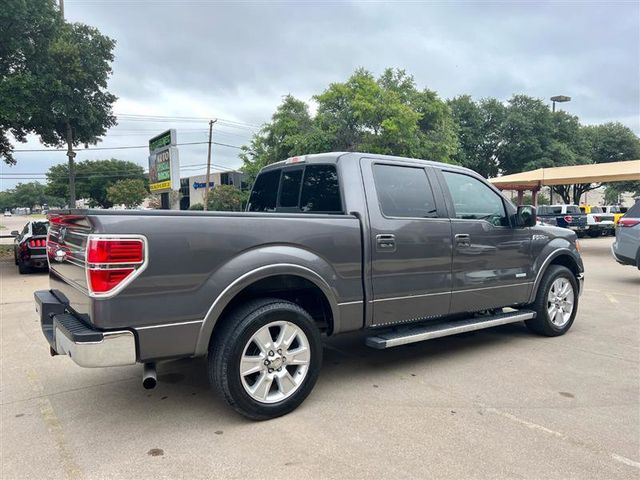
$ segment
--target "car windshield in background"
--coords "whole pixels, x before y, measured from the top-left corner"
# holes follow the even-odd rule
[[[580,208],[578,206],[570,205],[566,207],[566,213],[571,214],[580,214],[581,212]]]
[[[49,223],[47,222],[33,222],[32,227],[33,236],[34,235],[40,236],[43,235],[47,235],[47,231]]]
[[[592,207],[591,209],[591,213],[604,213],[602,208],[600,207]]]

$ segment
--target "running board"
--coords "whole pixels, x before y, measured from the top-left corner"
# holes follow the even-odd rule
[[[462,320],[417,325],[407,325],[394,330],[367,337],[365,342],[367,346],[378,349],[384,349],[412,343],[483,329],[533,319],[537,314],[531,310],[519,310],[506,313],[502,313],[490,316],[474,317]]]

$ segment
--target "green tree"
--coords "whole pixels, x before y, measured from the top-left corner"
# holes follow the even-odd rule
[[[118,180],[107,188],[107,197],[110,202],[115,205],[121,205],[121,204],[130,209],[134,208],[140,205],[149,194],[147,189],[143,180],[139,179],[126,179],[124,180]]]
[[[15,201],[12,191],[0,191],[0,211],[4,211],[10,209],[17,207]]]
[[[52,206],[62,206],[64,203],[64,199],[47,195],[45,185],[35,181],[26,183],[19,183],[13,188],[0,193],[2,196],[0,203],[0,208],[6,209],[10,208],[23,207],[34,208],[36,205],[41,206],[45,204]]]
[[[208,203],[208,211],[241,211],[243,203],[245,200],[245,194],[241,190],[234,186],[230,185],[217,185],[209,192]]]
[[[13,146],[8,135],[11,134],[18,142],[25,142],[27,134],[32,131],[35,125],[33,118],[41,103],[49,101],[47,93],[48,86],[40,74],[48,63],[48,55],[49,49],[63,22],[54,0],[6,0],[0,9],[0,156],[7,164],[14,164],[15,160],[12,154]]]
[[[463,95],[448,101],[457,130],[460,147],[452,159],[457,163],[475,171],[486,177],[496,177],[499,171],[499,167],[497,155],[498,147],[502,139],[502,131],[504,124],[505,108],[497,99],[484,99],[478,102],[473,101],[469,95]]]
[[[241,155],[244,164],[243,171],[251,183],[261,168],[272,163],[300,154],[308,153],[307,148],[307,138],[312,128],[312,119],[309,113],[308,105],[290,95],[286,95],[274,114],[270,123],[265,124],[257,134],[253,137],[249,146],[244,146]]]
[[[3,76],[0,85],[0,118],[2,142],[6,144],[5,130],[9,129],[20,141],[29,132],[37,134],[45,145],[59,147],[67,145],[69,180],[69,206],[75,206],[76,197],[74,156],[73,147],[83,144],[95,144],[116,121],[111,109],[116,97],[107,91],[107,80],[110,75],[115,41],[103,35],[95,28],[79,23],[65,23],[60,17],[52,1],[37,0],[37,6],[44,8],[44,13],[32,8],[19,5],[31,3],[11,0],[11,7],[3,20],[10,24],[16,18],[24,23],[39,19],[47,28],[47,35],[38,36],[41,41],[34,55],[17,64],[22,69],[16,70],[16,59],[9,67],[9,73]],[[15,51],[11,58],[20,59],[21,51],[31,52],[30,47],[21,47],[22,42],[11,42]],[[5,155],[5,162],[14,160]],[[6,145],[2,151],[8,151]]]
[[[620,195],[626,193],[632,193],[633,197],[640,197],[640,181],[630,181],[626,182],[616,182],[606,185],[604,195],[604,199],[607,204],[615,205],[618,204]]]
[[[87,198],[92,206],[99,206],[105,208],[110,208],[114,204],[108,197],[107,188],[119,180],[130,179],[137,179],[143,181],[146,187],[147,178],[142,167],[133,162],[114,159],[108,160],[86,160],[78,163],[76,169],[77,191],[80,198]],[[68,164],[59,164],[50,168],[47,173],[48,184],[47,189],[48,194],[60,197],[68,198]]]
[[[604,124],[579,127],[580,131],[574,134],[568,135],[565,141],[568,144],[579,142],[579,150],[582,156],[575,163],[579,164],[590,163],[605,163],[628,160],[634,160],[640,158],[640,139],[634,134],[632,130],[618,122],[610,122]],[[580,184],[559,186],[554,188],[562,197],[565,202],[578,204],[582,195],[601,186],[601,184],[596,183],[592,184]],[[616,182],[610,187],[609,198],[613,197],[617,199],[617,195],[626,191],[638,192],[638,182]]]
[[[74,153],[72,149],[80,144],[96,144],[107,129],[116,124],[116,120],[112,112],[112,105],[117,97],[106,90],[108,78],[112,71],[111,66],[115,41],[103,35],[95,28],[81,24],[64,24],[58,36],[50,47],[50,59],[49,68],[42,75],[49,86],[48,101],[40,104],[41,108],[35,112],[35,124],[34,131],[45,145],[58,146],[66,145],[68,150],[69,184],[69,206],[74,207],[76,199]]]
[[[243,170],[250,183],[261,168],[268,164],[301,154],[331,151],[365,151],[375,153],[401,155],[450,162],[458,147],[458,139],[449,108],[432,90],[417,90],[414,79],[404,71],[388,69],[377,79],[368,71],[361,69],[354,72],[346,82],[330,84],[326,90],[313,97],[317,105],[317,114],[312,117],[307,104],[287,95],[269,122],[252,139],[250,145],[245,147],[241,156],[244,163]]]

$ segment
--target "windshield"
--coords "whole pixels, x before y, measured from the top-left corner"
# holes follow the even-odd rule
[[[572,205],[570,205],[566,207],[566,213],[573,214],[580,214],[581,212],[580,208],[578,206]]]
[[[601,207],[591,207],[591,213],[603,213],[603,211]]]
[[[33,236],[34,235],[39,236],[46,235],[49,223],[47,222],[33,222],[32,227]]]

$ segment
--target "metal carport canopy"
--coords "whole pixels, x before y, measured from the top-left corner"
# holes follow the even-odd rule
[[[570,166],[563,167],[545,168],[488,179],[493,184],[500,189],[513,190],[529,190],[538,188],[544,185],[558,185],[588,183],[595,183],[640,180],[640,160],[629,160],[616,162]]]

